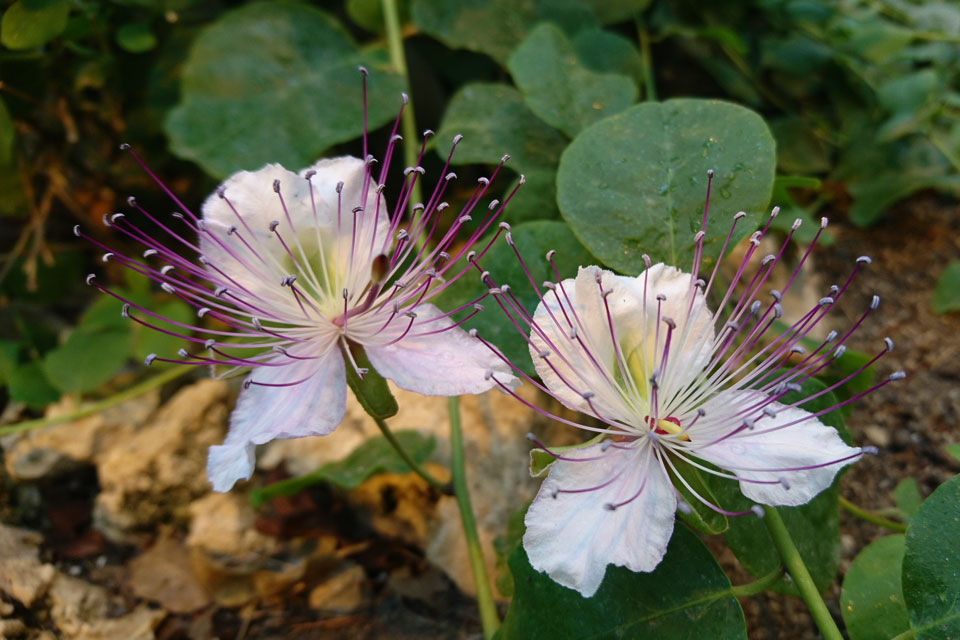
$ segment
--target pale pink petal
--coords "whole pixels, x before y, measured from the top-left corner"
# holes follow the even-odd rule
[[[714,336],[712,318],[700,291],[693,288],[691,275],[658,263],[636,278],[621,276],[594,266],[580,268],[577,278],[563,281],[556,291],[547,293],[533,316],[540,330],[531,331],[531,354],[538,374],[551,392],[568,407],[592,414],[595,407],[604,417],[630,422],[638,411],[647,412],[647,407],[627,404],[626,397],[645,403],[649,376],[660,367],[667,335],[667,326],[662,320],[669,317],[676,325],[671,342],[667,366],[660,373],[661,407],[680,389],[697,375],[708,361]],[[615,340],[624,360],[618,361],[613,340]],[[586,392],[594,394],[589,404],[582,396]],[[540,356],[549,352],[549,362]]]
[[[285,309],[298,316],[299,307],[288,289],[278,286],[285,276],[300,273],[298,286],[308,292],[329,288],[324,271],[328,265],[338,264],[339,271],[353,287],[358,276],[363,278],[362,287],[369,278],[370,261],[381,253],[387,240],[385,203],[372,180],[367,188],[367,209],[357,214],[353,210],[361,205],[364,176],[364,162],[356,158],[341,157],[321,160],[298,175],[277,164],[269,164],[256,171],[241,171],[231,176],[203,203],[203,228],[199,235],[200,246],[209,264],[213,281],[220,281],[236,296],[261,308],[269,308],[275,314]],[[310,169],[316,172],[308,183],[305,176]],[[342,193],[338,196],[336,185],[343,182]],[[302,274],[314,273],[313,279]],[[355,224],[358,236],[353,238]]]
[[[615,298],[625,314],[634,309],[638,314],[642,304],[623,285],[624,278],[594,267],[581,267],[577,278],[562,281],[554,291],[548,291],[533,315],[537,328],[530,332],[531,341],[530,354],[537,372],[544,384],[555,397],[571,409],[592,413],[591,403],[605,418],[628,419],[633,414],[615,385],[619,372],[602,298],[595,278],[597,273],[604,274],[605,286],[615,289],[610,299]],[[589,403],[583,397],[584,392],[596,394]]]
[[[377,342],[364,345],[368,357],[379,374],[393,381],[401,388],[425,395],[440,395],[447,396],[482,393],[497,385],[492,376],[507,386],[513,387],[517,382],[508,365],[481,342],[458,327],[449,328],[454,323],[432,304],[422,304],[415,308],[416,318],[406,335],[393,344],[384,344],[402,335],[411,322],[407,316],[397,317],[387,329],[377,336]]]
[[[661,323],[658,342],[656,339],[656,320],[658,313],[661,319],[669,318],[678,325],[673,331],[666,370],[661,372],[659,382],[662,402],[661,407],[679,390],[696,378],[710,360],[712,344],[715,336],[713,316],[700,289],[693,289],[692,276],[676,268],[658,262],[637,277],[628,279],[625,283],[638,299],[644,299],[644,288],[646,288],[647,348],[659,360],[662,356],[666,338],[666,325]],[[618,328],[624,328],[638,324],[638,319],[630,307],[614,312]],[[691,292],[695,293],[691,303]],[[664,300],[657,300],[659,294]]]
[[[227,492],[237,480],[250,478],[254,468],[254,446],[278,438],[294,438],[315,435],[326,435],[333,431],[343,418],[345,411],[346,387],[343,357],[335,345],[327,348],[319,359],[298,361],[283,367],[257,367],[249,377],[256,381],[276,384],[305,380],[298,385],[277,387],[252,385],[242,391],[230,419],[230,428],[224,443],[210,448],[207,466],[208,477],[216,491]],[[275,360],[289,362],[287,356],[278,356]]]
[[[831,485],[837,473],[845,466],[855,461],[860,449],[847,446],[834,428],[825,425],[806,411],[774,403],[769,406],[776,412],[776,417],[763,416],[755,421],[753,428],[700,449],[691,449],[691,454],[732,472],[740,478],[740,487],[744,496],[763,504],[793,506],[804,504]],[[742,391],[722,400],[731,407],[755,405],[761,395],[756,392]],[[717,415],[722,411],[716,400],[706,405],[707,416]],[[698,433],[695,428],[690,434],[692,446],[699,440],[716,437]],[[776,426],[788,424],[784,428],[773,430]],[[770,482],[765,484],[749,480]]]
[[[570,457],[602,459],[583,462],[556,461],[525,516],[526,531],[522,540],[532,567],[546,573],[556,582],[577,591],[585,597],[591,597],[600,586],[608,564],[623,566],[633,571],[648,572],[653,570],[662,559],[673,530],[677,499],[669,480],[649,446],[627,451],[599,444],[572,452]],[[612,479],[610,483],[596,490],[573,493],[555,493],[557,489],[572,490],[600,487]],[[611,511],[606,505],[622,503],[629,502]]]

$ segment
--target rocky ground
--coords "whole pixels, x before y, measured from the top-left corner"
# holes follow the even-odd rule
[[[377,430],[356,404],[349,404],[346,421],[329,437],[271,443],[258,453],[259,474],[227,495],[210,493],[203,470],[207,446],[221,441],[236,389],[226,382],[193,377],[80,421],[2,439],[0,490],[0,638],[148,639],[335,638],[478,638],[479,626],[456,504],[413,475],[377,474],[350,491],[323,484],[254,509],[247,497],[250,489],[342,458]],[[863,305],[872,292],[882,296],[881,311],[860,330],[854,347],[871,351],[889,334],[898,347],[879,367],[879,376],[902,367],[910,377],[867,398],[848,421],[856,441],[877,445],[882,454],[857,464],[843,478],[842,494],[866,508],[891,507],[890,491],[902,477],[915,477],[924,496],[960,469],[942,447],[960,439],[960,314],[937,316],[928,309],[932,288],[943,266],[960,255],[959,211],[926,197],[898,208],[885,224],[866,231],[835,225],[836,245],[813,254],[819,282],[832,283],[845,276],[856,257],[869,249],[875,261],[860,279],[854,304]],[[500,393],[462,400],[469,478],[491,576],[497,577],[492,540],[505,532],[508,517],[532,496],[537,486],[526,474],[528,430],[560,445],[571,433],[548,424]],[[786,597],[760,596],[743,600],[751,639],[818,637],[801,601]],[[437,437],[430,470],[442,476],[449,458],[445,401],[399,393],[401,413],[390,421],[395,429],[415,429]],[[841,513],[842,571],[861,548],[886,531]],[[715,540],[712,546],[736,583],[750,580]],[[844,306],[847,320],[859,313],[859,306]],[[50,412],[73,409],[67,402]]]

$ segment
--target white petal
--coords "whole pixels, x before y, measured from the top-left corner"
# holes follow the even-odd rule
[[[343,357],[335,346],[328,346],[320,359],[298,361],[283,367],[257,367],[249,377],[260,382],[281,383],[307,379],[298,385],[279,387],[252,385],[241,391],[236,407],[231,415],[229,432],[223,444],[210,448],[206,472],[216,491],[227,492],[237,480],[249,478],[254,468],[253,446],[279,438],[294,438],[315,435],[326,435],[333,431],[343,418],[345,410],[346,386]],[[278,356],[275,361],[290,361],[286,356]]]
[[[293,269],[282,266],[288,261],[283,247],[270,230],[271,221],[286,222],[280,202],[273,188],[274,181],[279,180],[284,198],[291,203],[300,201],[309,194],[308,186],[304,180],[277,164],[269,164],[256,171],[241,171],[228,178],[221,186],[226,200],[215,193],[208,197],[202,207],[205,232],[199,234],[199,243],[205,257],[214,268],[209,269],[212,278],[219,278],[218,269],[227,275],[222,284],[247,301],[268,301],[274,309],[296,304],[287,290],[281,294],[279,282],[282,277],[291,273]],[[231,228],[236,229],[261,257],[257,257],[238,238],[230,235]]]
[[[280,286],[281,278],[298,274],[298,286],[310,293],[317,294],[315,290],[329,288],[323,271],[326,265],[339,264],[340,273],[352,272],[345,278],[347,287],[364,286],[369,277],[371,260],[388,244],[386,206],[373,181],[367,186],[367,211],[355,216],[352,209],[361,206],[365,171],[363,162],[357,158],[342,157],[322,160],[298,175],[276,164],[267,165],[256,171],[243,171],[230,176],[202,207],[205,232],[200,233],[200,246],[211,267],[211,276],[243,299],[263,308],[258,302],[268,304],[273,312],[285,309],[300,317],[299,306],[289,290]],[[308,183],[304,176],[309,169],[317,172]],[[341,196],[335,191],[338,181],[344,183]],[[280,195],[274,189],[275,181],[279,183]],[[231,235],[231,228],[243,238]],[[353,237],[355,222],[357,230],[355,241]],[[275,222],[277,233],[270,229]]]
[[[656,336],[655,324],[658,311],[661,319],[670,318],[678,325],[673,331],[666,369],[662,367],[659,378],[661,410],[669,409],[670,399],[676,391],[680,390],[697,377],[710,360],[712,344],[715,336],[713,313],[707,308],[705,299],[700,290],[695,290],[691,306],[692,276],[674,267],[658,263],[627,283],[637,298],[644,299],[644,287],[646,292],[648,327],[647,331],[648,349],[659,359],[663,353],[666,336],[666,328],[662,323],[656,347],[652,347]],[[637,324],[637,317],[629,312],[616,314],[618,328]],[[661,301],[657,301],[658,294],[666,298]]]
[[[633,571],[651,572],[662,559],[673,530],[677,501],[675,492],[648,445],[641,451],[627,451],[609,447],[604,455],[600,444],[571,453],[579,458],[603,457],[599,460],[580,462],[556,461],[526,514],[523,544],[532,566],[563,586],[576,590],[585,597],[591,597],[600,586],[608,564],[623,566]],[[553,497],[556,489],[575,490],[600,486],[616,476],[614,481],[600,489],[575,493],[562,492]],[[605,506],[629,500],[643,487],[638,497],[612,511]]]
[[[593,267],[580,267],[577,279],[568,279],[559,283],[555,291],[548,291],[534,313],[534,320],[538,328],[531,331],[530,353],[537,373],[551,393],[566,406],[574,410],[592,413],[591,404],[605,417],[629,420],[633,413],[621,396],[615,382],[618,371],[605,309],[595,277],[596,272],[604,274],[604,285],[615,289],[610,298],[626,313],[631,309],[640,310],[640,303],[622,283],[626,278]],[[582,394],[589,392],[595,394],[588,404]]]
[[[572,409],[593,413],[581,394],[588,392],[595,394],[591,401],[603,416],[634,422],[648,414],[649,378],[655,369],[660,370],[660,410],[668,409],[673,393],[698,375],[709,360],[713,337],[713,318],[700,291],[693,289],[691,275],[658,263],[636,278],[621,276],[597,267],[580,268],[576,279],[565,280],[556,292],[548,292],[533,315],[543,335],[531,331],[531,355],[538,373],[552,393]],[[668,327],[662,322],[657,327],[658,309],[660,318],[670,318],[675,323],[666,368],[662,362]],[[618,362],[614,348],[614,336],[625,361]],[[635,384],[626,383],[620,367],[625,367]],[[544,351],[551,352],[549,363],[538,355]],[[570,337],[571,325],[575,325],[576,339]],[[657,301],[658,294],[665,296],[665,300]],[[601,292],[607,292],[606,305]]]
[[[363,346],[375,369],[383,376],[392,380],[401,388],[425,395],[441,395],[446,396],[481,393],[492,388],[497,383],[486,375],[490,371],[504,385],[512,387],[518,382],[505,362],[477,339],[471,337],[461,328],[455,327],[427,335],[416,335],[451,327],[453,323],[448,317],[442,319],[442,312],[432,304],[423,304],[413,309],[417,316],[407,335],[392,345],[382,346],[387,342],[403,334],[411,320],[402,315],[395,318],[389,327]]]
[[[696,456],[732,472],[741,478],[740,486],[743,496],[764,504],[794,506],[804,504],[831,485],[836,474],[845,466],[855,461],[859,449],[847,446],[834,428],[824,425],[807,411],[774,403],[769,406],[777,413],[776,417],[762,417],[755,421],[754,428],[693,452]],[[757,402],[758,392],[743,391],[724,400],[731,406],[749,406]],[[773,431],[767,430],[799,420],[802,422]],[[691,442],[696,444],[698,434],[691,432]],[[748,481],[752,479],[771,482],[767,485]],[[779,469],[797,469],[802,467],[812,468],[784,471]],[[711,415],[711,408],[707,407],[707,416]]]

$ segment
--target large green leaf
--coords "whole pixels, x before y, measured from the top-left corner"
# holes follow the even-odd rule
[[[69,0],[37,0],[30,2],[19,0],[7,8],[0,23],[0,43],[11,49],[30,49],[42,46],[65,30],[67,24],[70,5]]]
[[[642,254],[647,253],[655,260],[686,268],[693,254],[694,236],[701,223],[709,168],[715,171],[705,250],[706,259],[716,258],[735,212],[746,210],[749,218],[738,223],[734,242],[754,230],[770,198],[774,180],[775,154],[773,139],[767,126],[757,114],[743,107],[715,100],[677,99],[659,103],[643,103],[599,122],[581,132],[563,154],[557,178],[558,200],[561,212],[581,242],[599,259],[620,272],[635,274],[643,270]]]
[[[902,577],[903,592],[911,624],[916,640],[940,640],[960,637],[960,552],[956,543],[960,538],[960,476],[955,476],[939,487],[921,506],[915,518],[911,522],[906,535]]]
[[[580,61],[572,43],[563,31],[554,24],[545,23],[533,29],[507,60],[509,70],[527,105],[541,119],[572,137],[588,125],[625,109],[636,100],[639,91],[631,77],[615,73],[600,73],[590,70]]]
[[[511,199],[503,214],[505,220],[514,225],[531,221],[556,219],[560,216],[556,203],[555,171],[551,169],[535,169],[524,173],[525,182],[516,192]],[[505,190],[506,195],[513,192],[519,181],[519,177]]]
[[[146,327],[138,323],[131,324],[132,333],[131,350],[130,354],[136,361],[141,362],[151,353],[157,354],[163,357],[172,357],[180,347],[196,352],[199,348],[196,343],[188,344],[181,338]],[[170,300],[160,303],[149,301],[147,307],[164,318],[185,324],[191,324],[196,321],[194,310],[187,304],[179,300]],[[187,330],[182,327],[164,322],[155,318],[150,317],[144,319],[152,324],[171,332],[182,334]],[[155,362],[152,366],[163,366],[167,363]],[[127,299],[133,299],[132,295]]]
[[[424,32],[438,39],[451,48],[462,48],[487,54],[502,63],[523,39],[532,26],[541,21],[549,20],[560,25],[566,31],[572,34],[585,27],[596,27],[599,23],[592,8],[577,0],[448,0],[442,3],[431,0],[412,0],[411,15],[414,23]]]
[[[19,341],[9,340],[0,340],[0,385],[6,385],[13,371],[17,368],[19,355],[21,349]]]
[[[369,126],[374,129],[397,115],[404,80],[387,70],[384,56],[360,52],[342,26],[326,13],[301,3],[260,1],[224,14],[196,38],[183,69],[181,103],[170,113],[165,125],[174,153],[197,162],[213,176],[223,177],[239,169],[254,169],[268,162],[278,162],[293,170],[311,163],[329,146],[356,138],[362,132],[360,77],[357,64],[365,64],[369,70]]]
[[[131,342],[131,333],[128,329],[86,331],[78,329],[73,331],[62,345],[47,353],[43,362],[43,369],[50,382],[61,391],[69,393],[81,393],[93,390],[113,377],[127,361]]]
[[[838,480],[833,485],[806,504],[796,507],[776,507],[779,512],[817,587],[821,592],[827,589],[836,576],[839,551]],[[726,541],[745,569],[757,577],[765,576],[782,564],[765,524],[758,518],[748,515],[729,519],[729,528],[723,533]],[[717,497],[720,506],[728,510],[748,511],[754,503],[742,495],[736,482],[715,476],[704,474],[705,479]],[[802,383],[800,392],[793,391],[786,394],[780,402],[788,404],[821,391],[826,386],[815,378]],[[837,429],[844,441],[849,442],[850,437],[839,410],[824,414],[818,418],[822,423]],[[800,406],[813,414],[837,403],[836,397],[831,391]],[[796,588],[789,579],[782,578],[770,587],[774,591],[797,595]]]
[[[555,166],[566,142],[561,134],[538,119],[525,105],[517,90],[505,84],[475,83],[464,86],[450,101],[438,133],[438,152],[446,155],[448,142],[456,135],[463,135],[465,139],[454,154],[453,161],[457,164],[483,163],[496,165],[505,154],[512,156],[508,165],[518,171],[527,171],[533,168],[549,168]]]
[[[890,170],[866,180],[850,185],[849,190],[854,200],[849,212],[849,220],[859,227],[866,227],[875,223],[896,203],[912,194],[925,189],[934,189],[960,196],[960,175],[932,176],[905,172],[898,170]]]
[[[841,597],[841,613],[851,640],[888,640],[910,627],[901,586],[901,567],[904,551],[904,535],[893,535],[876,540],[860,552],[853,561],[844,579]]]
[[[916,479],[908,477],[899,481],[892,493],[895,503],[902,514],[902,518],[905,522],[909,523],[916,515],[922,502],[922,499],[918,489]]]
[[[258,506],[275,497],[293,495],[305,488],[321,482],[328,482],[346,489],[354,488],[373,475],[381,473],[408,473],[410,468],[384,436],[379,435],[365,441],[344,458],[338,461],[325,463],[312,473],[284,480],[253,491],[249,497],[253,505]],[[434,450],[436,442],[433,436],[426,436],[414,431],[405,430],[393,433],[396,439],[413,460],[419,464],[423,464]]]
[[[600,589],[589,599],[552,581],[546,574],[539,573],[532,568],[522,547],[518,547],[512,554],[509,562],[515,585],[514,596],[497,638],[501,640],[529,640],[569,638],[643,638],[647,640],[692,640],[699,637],[717,640],[747,639],[742,609],[730,590],[730,582],[702,542],[684,526],[678,524],[660,565],[652,573],[635,573],[621,567],[609,566]]]
[[[556,280],[545,255],[549,250],[557,250],[554,260],[561,278],[575,277],[579,266],[591,264],[591,256],[578,242],[564,223],[556,221],[537,221],[518,225],[510,231],[515,247],[522,257],[534,281],[538,287],[546,280]],[[534,375],[534,369],[530,358],[526,336],[530,331],[521,318],[516,321],[525,333],[520,333],[507,318],[496,301],[488,296],[482,303],[484,309],[465,324],[465,328],[476,328],[481,337],[493,344],[516,366],[529,375]],[[478,259],[480,266],[490,271],[492,280],[499,286],[506,284],[511,287],[511,293],[529,314],[534,311],[539,300],[513,250],[502,236],[485,255]],[[465,274],[444,292],[437,303],[441,308],[452,309],[478,298],[488,289],[479,281],[479,274],[474,271]]]
[[[55,401],[60,397],[60,392],[51,385],[44,372],[43,363],[39,361],[34,361],[19,366],[11,372],[8,381],[8,391],[11,401],[24,403],[30,408],[38,410]]]
[[[580,30],[572,38],[572,43],[579,61],[586,67],[595,71],[616,73],[631,77],[642,82],[643,66],[641,56],[631,41],[618,34],[598,28]]]
[[[47,379],[60,391],[68,393],[81,393],[93,390],[113,377],[128,362],[132,341],[130,322],[121,316],[122,303],[113,297],[101,296],[85,310],[76,327],[62,344],[47,353],[43,361],[43,369]]]

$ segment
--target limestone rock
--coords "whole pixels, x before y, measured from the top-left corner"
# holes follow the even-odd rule
[[[140,605],[131,613],[115,618],[97,620],[82,626],[80,630],[71,640],[113,640],[121,638],[125,640],[154,640],[155,636],[154,631],[166,615],[164,611],[152,609],[145,605]]]
[[[40,562],[38,546],[42,540],[42,536],[37,533],[0,524],[0,591],[6,594],[29,608],[33,603],[44,595],[57,574],[54,566]]]
[[[191,504],[189,509],[191,517],[190,531],[186,541],[194,573],[200,583],[219,605],[231,607],[243,605],[257,598],[277,593],[303,578],[310,564],[332,558],[337,542],[334,537],[325,537],[318,540],[282,542],[258,532],[255,528],[256,515],[244,495],[237,493],[211,493]]]
[[[347,567],[339,571],[314,588],[308,596],[308,601],[311,608],[326,612],[343,614],[352,612],[362,607],[365,599],[366,575],[364,569],[357,565],[348,565]]]
[[[57,627],[65,636],[75,637],[90,624],[106,617],[110,603],[107,591],[101,587],[64,574],[58,574],[49,589],[50,615]]]
[[[186,543],[188,547],[199,550],[214,556],[230,557],[235,566],[257,566],[267,557],[280,549],[280,545],[276,539],[265,535],[255,529],[256,514],[245,495],[235,492],[229,493],[210,493],[192,502],[189,507],[190,527]]]
[[[20,637],[26,633],[27,629],[24,623],[18,619],[0,619],[0,639]]]
[[[206,607],[211,601],[210,597],[194,576],[189,552],[183,544],[168,538],[163,538],[152,547],[130,561],[128,583],[137,596],[160,604],[164,609],[176,613],[188,613]]]
[[[112,540],[126,540],[130,534],[158,523],[187,518],[187,514],[176,509],[210,489],[204,470],[208,446],[222,441],[228,413],[228,385],[222,381],[206,379],[181,389],[143,427],[126,438],[113,444],[98,461],[98,472],[101,488],[94,509],[94,525]]]
[[[0,446],[4,451],[4,460],[7,471],[15,482],[33,481],[56,476],[74,469],[80,464],[93,463],[111,446],[128,436],[154,412],[159,402],[159,391],[155,390],[120,404],[104,412],[71,422],[16,434],[0,439]],[[65,397],[60,401],[50,406],[45,415],[51,418],[71,412],[79,408],[73,398]]]

